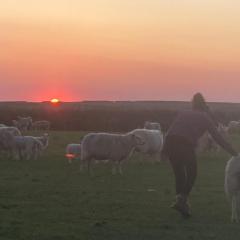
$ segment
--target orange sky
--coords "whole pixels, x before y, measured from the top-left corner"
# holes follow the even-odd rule
[[[91,0],[87,1],[75,0],[43,0],[39,1],[25,0],[6,0],[0,2],[0,101],[7,100],[22,100],[41,101],[56,97],[66,101],[91,100],[189,100],[194,92],[201,91],[210,101],[231,101],[240,102],[239,92],[240,86],[240,58],[240,32],[239,28],[240,18],[239,12],[240,2],[235,0],[200,0],[174,0],[170,1],[160,0]]]

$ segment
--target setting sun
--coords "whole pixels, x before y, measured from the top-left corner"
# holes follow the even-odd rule
[[[60,100],[56,98],[52,98],[54,99],[51,99],[51,103],[55,104],[60,102]]]

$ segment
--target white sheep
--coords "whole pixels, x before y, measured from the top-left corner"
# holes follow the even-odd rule
[[[160,123],[156,122],[154,122],[146,121],[144,125],[145,130],[146,129],[155,130],[161,130],[161,128]]]
[[[48,146],[49,144],[49,134],[48,133],[44,133],[43,136],[38,137],[34,137],[41,142],[43,146],[44,151]]]
[[[82,161],[81,167],[84,162],[87,162],[89,174],[91,170],[90,165],[92,160],[108,160],[112,162],[112,173],[115,174],[116,170],[116,164],[118,164],[118,169],[120,174],[122,174],[122,170],[121,165],[122,161],[128,158],[128,157],[136,146],[143,144],[143,140],[139,137],[133,133],[121,134],[97,133],[91,133],[84,136],[84,137],[81,143],[81,163]]]
[[[38,158],[40,154],[43,150],[43,144],[33,136],[16,136],[14,137],[15,143],[15,147],[18,154],[18,159],[23,159],[23,158],[27,160],[32,159],[36,160]]]
[[[150,155],[150,156],[154,156],[159,160],[160,160],[162,147],[163,147],[163,134],[158,130],[140,129],[136,129],[131,132],[134,134],[144,140],[144,144],[140,145],[135,148],[135,151]]]
[[[11,133],[15,136],[21,136],[21,133],[19,129],[15,127],[11,127],[5,126],[6,127],[1,127],[1,129],[5,129],[5,130],[10,132]]]
[[[30,117],[19,117],[18,115],[18,120],[14,120],[12,121],[14,126],[18,128],[19,130],[24,131],[29,130],[31,128],[32,124],[32,118]]]
[[[72,144],[68,144],[66,148],[66,155],[65,155],[69,162],[70,163],[72,163],[72,159],[80,159],[81,153],[81,144],[70,143]]]
[[[232,213],[231,220],[234,222],[238,222],[239,220],[238,216],[240,212],[240,164],[240,156],[236,157],[232,157],[227,163],[225,170],[225,192],[227,196],[231,203],[231,207]]]
[[[230,121],[228,125],[228,133],[230,134],[234,133],[238,133],[240,130],[240,122],[238,121]]]

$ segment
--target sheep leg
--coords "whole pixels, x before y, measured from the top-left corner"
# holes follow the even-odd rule
[[[83,172],[87,162],[89,161],[89,156],[81,156],[83,157],[79,158],[80,164],[80,172]]]
[[[237,223],[238,222],[237,209],[237,199],[235,195],[232,197],[232,217],[231,218],[232,222],[236,222]]]
[[[35,149],[33,155],[33,159],[36,160],[37,160],[39,156],[38,151],[39,150]]]
[[[19,160],[23,160],[23,158],[21,149],[18,149],[17,154],[16,153],[17,158],[15,159]]]
[[[90,159],[92,158],[88,159],[87,163],[88,175],[91,176],[93,175],[93,172],[91,166],[92,159]]]
[[[87,160],[88,162],[88,160],[82,158],[81,160],[80,158],[80,172],[83,172],[84,168],[84,164]]]
[[[37,158],[37,154],[38,156],[37,151],[37,146],[34,146],[32,150],[32,154],[31,155],[33,156],[31,156],[35,161]]]
[[[10,150],[8,151],[7,152],[7,159],[10,160],[11,158],[11,156],[12,154]]]
[[[28,148],[26,152],[25,150],[25,156],[26,160],[30,160],[31,158],[31,151],[30,153]]]
[[[70,165],[72,162],[72,158],[68,158],[68,161]],[[80,167],[81,169],[81,164]]]
[[[29,153],[26,153],[25,156],[25,158],[27,161],[31,159],[31,157]]]
[[[112,175],[115,175],[116,173],[116,161],[112,160],[111,159],[112,167]]]
[[[237,192],[236,201],[236,216],[237,222],[239,222],[239,218],[240,208],[240,192]]]
[[[14,159],[17,160],[22,160],[21,151],[20,149],[15,149],[14,154]]]
[[[16,160],[20,160],[20,154],[18,150],[15,150],[14,153],[14,159]]]
[[[33,146],[29,155],[29,159],[31,159],[36,160],[35,155],[35,150]]]
[[[119,160],[118,163],[118,170],[120,175],[122,175],[123,174],[122,169],[122,161]]]
[[[25,160],[26,158],[26,151],[24,150],[20,150],[20,152],[21,160]]]

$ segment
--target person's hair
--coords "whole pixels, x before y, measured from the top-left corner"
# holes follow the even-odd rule
[[[209,112],[209,108],[202,94],[201,93],[198,93],[194,94],[192,101],[192,109],[195,110],[207,112]]]
[[[194,110],[206,112],[208,115],[212,120],[216,127],[217,127],[219,123],[218,122],[218,121],[214,115],[210,110],[202,94],[201,93],[197,93],[195,94],[194,95],[192,101],[192,109]]]

